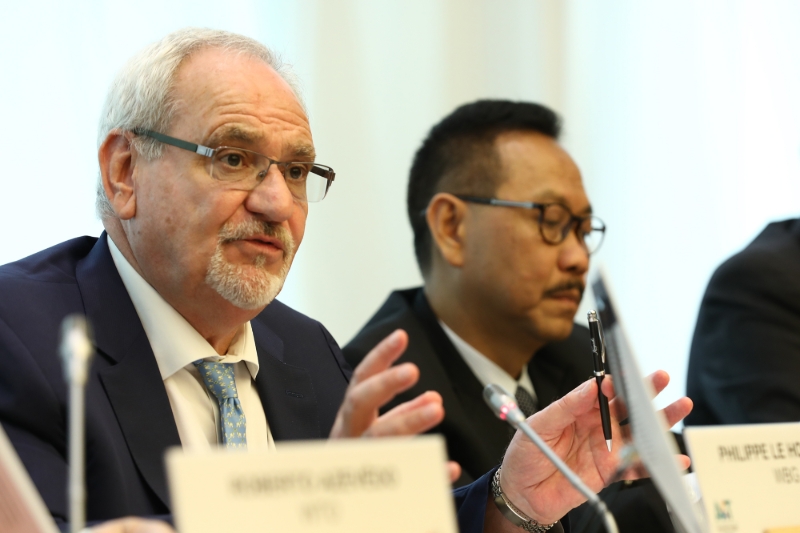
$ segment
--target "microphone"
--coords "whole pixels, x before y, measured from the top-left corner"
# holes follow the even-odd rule
[[[84,400],[89,364],[93,351],[89,333],[89,325],[83,315],[69,315],[62,321],[60,351],[67,385],[69,389],[68,452],[69,476],[68,485],[70,533],[78,533],[84,529],[85,521],[85,457]]]
[[[589,488],[583,482],[541,438],[537,433],[530,428],[524,415],[517,405],[515,398],[499,385],[489,384],[484,388],[483,395],[484,399],[498,418],[506,421],[516,429],[525,434],[572,485],[577,490],[584,496],[602,518],[608,533],[618,533],[618,528],[614,518],[602,500]]]

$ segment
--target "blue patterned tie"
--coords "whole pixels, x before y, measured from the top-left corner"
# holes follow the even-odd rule
[[[194,363],[205,383],[207,388],[216,398],[219,404],[220,418],[223,444],[229,449],[247,449],[246,434],[246,419],[237,392],[232,364],[219,363],[202,361],[195,361]]]

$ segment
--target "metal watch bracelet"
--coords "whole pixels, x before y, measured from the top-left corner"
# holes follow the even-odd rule
[[[494,503],[503,516],[513,524],[520,527],[525,531],[531,533],[543,533],[548,531],[556,525],[558,521],[548,525],[541,524],[527,516],[512,503],[511,503],[503,492],[499,481],[501,468],[498,468],[492,479],[491,488],[494,498]]]

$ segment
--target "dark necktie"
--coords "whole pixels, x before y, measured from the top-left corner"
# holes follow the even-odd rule
[[[530,394],[527,390],[520,386],[518,386],[515,392],[515,396],[518,406],[526,417],[529,417],[537,411],[537,402]]]

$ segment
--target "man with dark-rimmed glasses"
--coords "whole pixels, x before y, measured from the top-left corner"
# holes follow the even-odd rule
[[[424,287],[395,291],[344,350],[348,362],[356,365],[387,332],[399,327],[409,332],[409,347],[401,360],[415,363],[421,369],[420,383],[388,404],[386,410],[424,390],[437,390],[444,399],[445,420],[431,431],[445,435],[450,457],[463,466],[459,484],[468,483],[501,460],[511,437],[505,425],[482,405],[481,390],[488,383],[498,383],[515,394],[526,415],[541,410],[586,379],[592,372],[588,329],[573,324],[585,286],[590,255],[598,250],[605,234],[605,224],[593,214],[577,165],[558,142],[560,120],[552,110],[534,103],[484,100],[461,106],[433,127],[417,152],[410,173],[407,210],[413,231],[416,257],[424,279]]]

